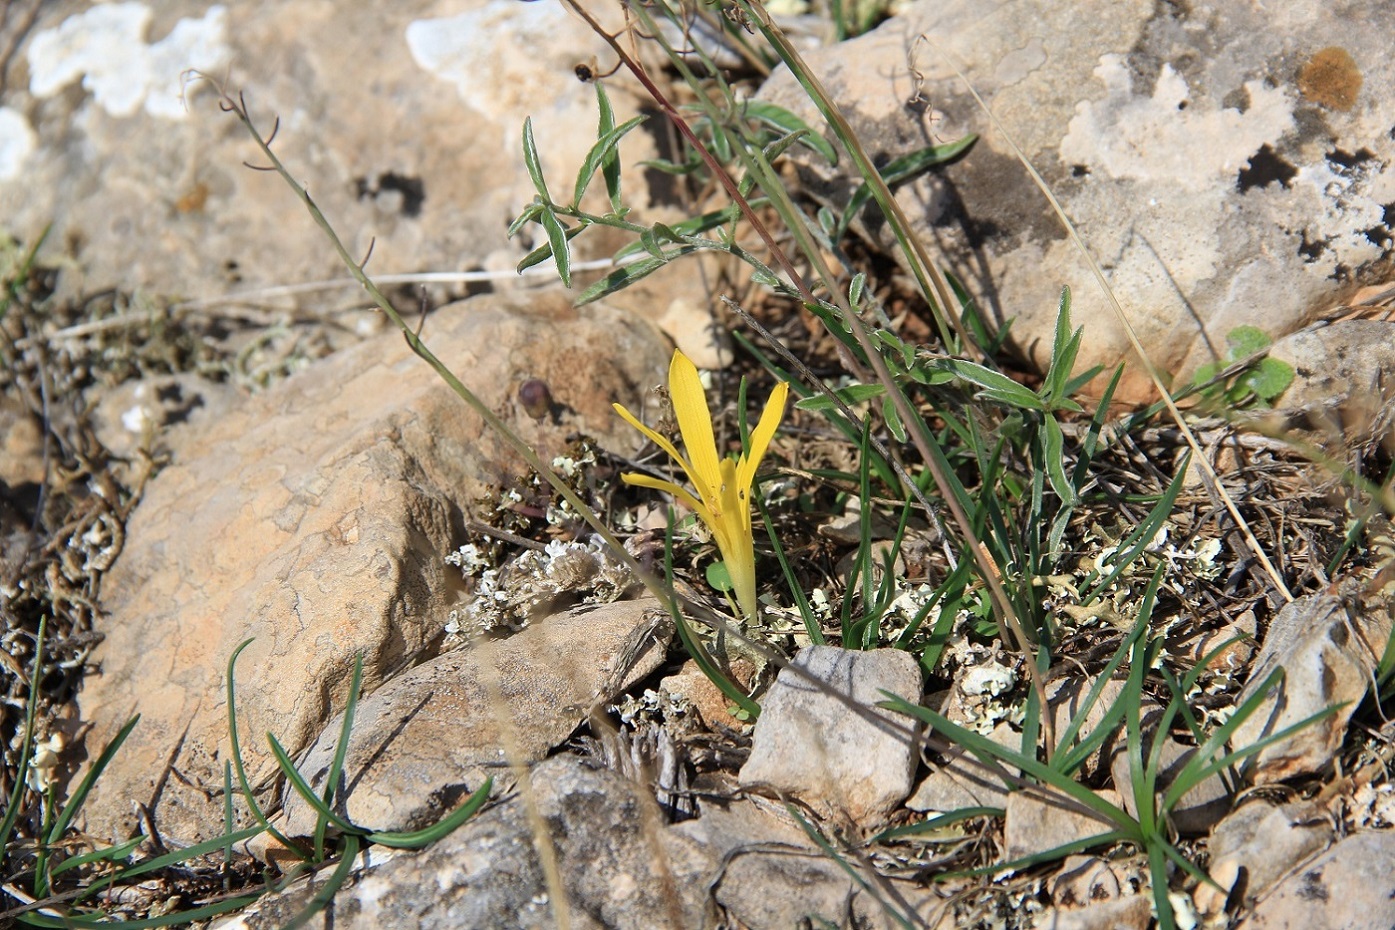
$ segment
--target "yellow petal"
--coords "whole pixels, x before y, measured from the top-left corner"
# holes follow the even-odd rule
[[[750,450],[740,465],[738,480],[742,487],[749,489],[752,484],[759,465],[783,417],[788,390],[788,384],[780,381],[772,391],[757,426],[750,436]]]
[[[706,506],[696,499],[692,493],[685,488],[670,481],[637,473],[626,473],[621,476],[625,484],[659,490],[671,494],[699,515],[706,523],[711,524],[713,520],[712,514]]]
[[[693,467],[691,476],[704,500],[711,502],[711,496],[717,492],[720,482],[718,460],[709,408],[696,367],[681,351],[675,350],[670,367],[669,380],[670,395],[686,451]]]
[[[654,430],[645,425],[620,404],[616,403],[612,407],[621,417],[651,440],[680,465],[691,481],[697,484],[697,478],[693,469],[685,458],[678,451],[671,441]]]

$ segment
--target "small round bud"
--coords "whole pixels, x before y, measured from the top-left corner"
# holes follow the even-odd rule
[[[553,400],[549,387],[544,381],[537,379],[529,379],[519,386],[517,394],[518,400],[526,413],[536,420],[541,420],[549,414],[553,407]]]

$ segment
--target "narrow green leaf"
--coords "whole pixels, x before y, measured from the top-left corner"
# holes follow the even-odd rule
[[[406,832],[384,831],[370,833],[368,839],[373,842],[394,848],[416,849],[433,843],[452,832],[478,812],[488,800],[492,792],[493,780],[490,776],[462,804],[435,824],[420,830]]]
[[[340,850],[340,860],[327,880],[316,891],[310,900],[281,930],[298,930],[323,911],[329,905],[348,879],[358,855],[360,843],[358,836],[349,835],[343,838],[343,844]]]
[[[1190,452],[1179,463],[1177,474],[1144,520],[1119,546],[1109,561],[1111,566],[1101,578],[1097,570],[1092,570],[1080,587],[1088,586],[1094,579],[1099,578],[1081,600],[1081,607],[1091,603],[1130,565],[1136,560],[1157,535],[1162,526],[1171,516],[1174,504],[1181,490],[1190,460]]]
[[[597,170],[610,171],[609,166],[614,165],[614,187],[608,174],[604,174],[613,209],[618,212],[621,208],[620,197],[617,145],[623,137],[646,120],[646,116],[637,116],[618,127],[614,127],[604,133],[588,152],[578,172],[574,193],[573,206],[578,209],[587,188]]]
[[[860,305],[867,281],[867,275],[863,272],[858,272],[853,277],[850,283],[848,296],[849,304],[856,310]]]
[[[665,252],[662,258],[647,258],[618,268],[583,290],[573,303],[579,307],[621,290],[653,273],[676,258],[698,251],[697,246],[687,246]]]
[[[236,711],[235,676],[236,663],[241,653],[254,642],[254,638],[248,638],[239,644],[230,655],[226,669],[226,703],[228,711],[228,732],[232,761],[242,795],[250,811],[261,827],[286,848],[291,850],[304,860],[309,861],[309,855],[271,826],[249,783],[241,753]]]
[[[1059,423],[1054,416],[1048,413],[1044,416],[1042,453],[1048,476],[1054,490],[1065,506],[1074,507],[1079,501],[1078,493],[1070,482],[1065,470],[1063,443],[1063,434]]]
[[[551,210],[544,210],[538,219],[547,235],[558,275],[564,287],[571,288],[570,264],[570,255],[568,241],[568,230]]]
[[[882,398],[882,411],[889,433],[899,443],[906,443],[908,439],[908,433],[902,421],[891,396],[887,395]]]
[[[837,390],[833,393],[845,404],[851,406],[882,396],[886,390],[881,384],[854,384]],[[795,408],[816,412],[825,412],[837,409],[837,405],[834,400],[823,394],[817,394],[796,402]]]
[[[761,516],[774,553],[781,568],[783,576],[799,611],[812,645],[825,645],[825,638],[806,596],[787,558],[766,506],[758,495],[753,495],[754,501]]]
[[[887,699],[877,705],[915,718],[926,723],[940,735],[963,747],[991,765],[995,762],[1016,768],[1076,801],[1118,828],[1120,832],[1128,836],[1136,835],[1137,822],[1126,811],[1112,804],[1088,788],[1033,758],[1007,748],[982,735],[959,726],[926,707],[911,703],[886,692],[882,692]]]
[[[548,242],[533,250],[521,260],[516,267],[516,271],[520,273],[543,262],[552,257],[553,253],[552,243]],[[569,241],[582,232],[585,226],[580,225],[566,229],[566,236]]]
[[[951,161],[968,150],[978,139],[978,135],[970,134],[957,141],[937,146],[930,146],[894,160],[879,170],[882,179],[890,187],[907,181],[935,166]],[[855,190],[842,213],[842,219],[836,232],[836,239],[841,239],[858,213],[874,197],[871,187],[864,183]]]
[[[268,732],[265,736],[282,773],[302,799],[314,809],[316,813],[345,834],[363,834],[368,831],[358,827],[329,808],[299,772],[290,756],[272,733]]]
[[[130,857],[137,847],[146,841],[147,837],[143,834],[123,843],[66,859],[50,871],[50,878],[55,877],[71,869],[99,862],[110,862],[118,865]]]
[[[194,860],[202,856],[220,852],[226,845],[240,843],[264,831],[261,825],[242,829],[231,834],[217,837],[143,861],[96,880],[82,892],[80,899],[89,898],[118,881],[124,882],[141,875]]]
[[[48,846],[56,845],[66,832],[72,820],[85,802],[93,786],[111,762],[118,751],[140,720],[138,713],[128,721],[106,746],[68,801],[47,835]]]
[[[507,237],[512,238],[529,222],[535,221],[545,208],[541,202],[535,199],[531,202],[509,226],[507,232]]]
[[[1069,378],[1074,361],[1075,353],[1071,348],[1070,311],[1071,298],[1069,287],[1063,287],[1060,299],[1054,332],[1052,352],[1048,370],[1044,378],[1041,395],[1048,398],[1056,399],[1062,396],[1064,387]],[[1077,332],[1075,342],[1077,351],[1080,333]]]
[[[342,777],[362,682],[363,656],[361,651],[356,655],[341,728],[331,766],[324,785],[322,798],[326,806],[332,809],[335,803],[335,797]],[[324,818],[317,818],[314,840],[317,858],[324,858],[323,846],[327,822]]]
[[[531,117],[526,117],[523,126],[523,152],[525,165],[536,190],[544,205],[551,205],[552,201],[545,184],[540,161],[532,130]]]
[[[621,193],[621,169],[618,151],[613,148],[602,161],[602,173],[613,212],[620,214],[623,209]],[[603,85],[597,81],[596,86],[600,116],[598,131],[602,133],[609,133],[615,125],[615,114]]]
[[[972,362],[951,358],[939,360],[936,364],[939,368],[950,372],[962,379],[985,389],[984,395],[1007,405],[1029,410],[1043,410],[1042,400],[1029,389],[1001,373]]]
[[[747,100],[744,104],[745,115],[749,118],[788,134],[801,134],[799,138],[800,144],[819,154],[831,166],[836,166],[838,161],[838,153],[829,142],[811,128],[808,123],[785,108],[761,100]]]
[[[153,928],[187,925],[247,907],[261,896],[262,891],[253,894],[230,898],[211,904],[192,909],[139,920],[113,920],[101,910],[89,915],[69,915],[61,917],[52,917],[31,912],[18,914],[15,919],[25,925],[46,928],[99,927],[103,930],[145,930]]]

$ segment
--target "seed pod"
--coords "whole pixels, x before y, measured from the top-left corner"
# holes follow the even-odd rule
[[[544,381],[537,379],[529,379],[519,386],[517,394],[518,400],[526,413],[536,420],[541,420],[549,414],[553,407],[553,400],[549,387]]]

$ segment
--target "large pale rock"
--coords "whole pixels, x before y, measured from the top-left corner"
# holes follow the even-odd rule
[[[1388,9],[1376,0],[1344,4],[1157,4],[1147,0],[1060,5],[1047,0],[951,0],[917,4],[869,35],[807,56],[878,165],[930,144],[980,132],[980,141],[961,162],[901,187],[896,194],[917,233],[965,283],[981,310],[999,322],[1014,318],[1010,337],[1018,349],[1044,369],[1061,286],[1074,290],[1074,323],[1086,329],[1078,366],[1112,365],[1130,354],[1123,331],[1077,250],[1000,133],[995,130],[952,70],[956,64],[984,97],[1075,222],[1159,369],[1184,376],[1225,350],[1227,332],[1248,323],[1278,338],[1362,286],[1388,278],[1392,269],[1390,206],[1395,203],[1395,106]],[[800,149],[801,173],[814,196],[838,209],[853,192],[848,159],[831,170]],[[815,121],[817,116],[788,72],[779,72],[760,94]],[[890,232],[869,210],[861,226],[866,237],[894,253]],[[1117,398],[1138,398],[1150,389],[1137,365],[1126,376]]]
[[[1343,705],[1335,712],[1262,749],[1243,764],[1246,776],[1257,785],[1317,772],[1327,766],[1343,740],[1349,722],[1372,680],[1372,674],[1391,635],[1392,618],[1387,609],[1349,609],[1344,598],[1322,594],[1301,597],[1284,607],[1271,622],[1247,684],[1237,700],[1237,706],[1249,700],[1275,669],[1284,669],[1283,681],[1236,730],[1231,739],[1232,749],[1246,747],[1336,705]]]
[[[607,49],[582,21],[554,3],[414,0],[386,5],[268,0],[215,5],[203,0],[90,4],[84,0],[40,4],[36,21],[16,51],[0,101],[0,224],[27,243],[53,223],[45,255],[70,264],[61,286],[71,294],[110,286],[194,298],[217,296],[229,290],[344,277],[344,270],[280,178],[243,168],[243,162],[262,163],[247,135],[204,82],[180,79],[185,69],[198,68],[241,92],[264,133],[280,118],[276,150],[340,231],[350,251],[361,256],[375,240],[371,269],[378,274],[424,271],[507,270],[537,242],[504,239],[507,224],[535,194],[522,158],[521,124],[531,114],[549,188],[558,200],[569,196],[578,166],[596,137],[596,94],[573,71]],[[619,76],[607,83],[620,120],[634,114],[638,102]],[[640,168],[625,171],[627,201],[643,208],[650,200]],[[641,131],[624,142],[627,165],[653,154],[652,145]]]
[[[789,668],[782,669],[762,703],[762,712],[754,730],[752,751],[740,774],[741,786],[794,796],[820,810],[839,813],[864,824],[882,817],[909,795],[918,758],[917,728],[906,719],[876,708],[874,704],[885,699],[884,691],[918,704],[921,690],[920,670],[913,656],[901,650],[851,651],[829,646],[810,646],[799,651]]]
[[[1239,925],[1241,930],[1307,930],[1311,928],[1341,928],[1345,930],[1386,930],[1395,924],[1395,830],[1351,835],[1288,877],[1267,897],[1259,903],[1251,917]]]
[[[507,639],[485,641],[437,657],[394,679],[359,704],[345,760],[344,779],[348,789],[343,809],[351,822],[378,830],[405,831],[428,826],[490,775],[502,786],[508,782],[507,764],[534,763],[567,738],[598,703],[608,701],[663,663],[673,627],[653,619],[668,617],[653,597],[637,600],[576,607],[536,622]],[[321,791],[339,743],[342,714],[330,721],[298,767],[317,792]],[[282,831],[291,836],[310,836],[317,815],[290,786],[286,786]],[[617,665],[632,643],[636,654],[627,669]]]
[[[237,701],[244,751],[255,785],[269,788],[275,773],[263,739],[272,730],[294,754],[309,744],[344,698],[355,653],[364,653],[366,692],[425,656],[441,637],[452,583],[442,557],[460,544],[461,510],[522,464],[393,332],[336,355],[182,436],[180,457],[150,484],[128,527],[126,549],[104,584],[106,638],[93,657],[102,671],[87,680],[80,698],[82,717],[94,724],[87,743],[90,758],[133,712],[143,721],[101,780],[85,809],[94,833],[125,833],[134,801],[155,805],[157,821],[172,836],[194,838],[222,822],[217,794],[228,750],[223,667],[237,643],[254,636],[237,669]],[[617,445],[625,429],[608,406],[613,399],[633,404],[661,377],[668,355],[655,330],[603,306],[575,311],[562,293],[527,297],[485,296],[443,309],[426,324],[427,344],[544,456],[562,451],[565,434],[581,429]],[[558,415],[534,421],[513,400],[519,384],[530,377],[548,382]]]

